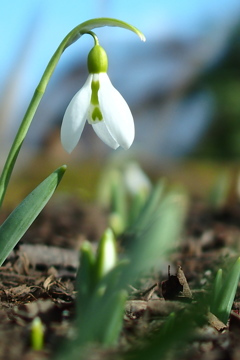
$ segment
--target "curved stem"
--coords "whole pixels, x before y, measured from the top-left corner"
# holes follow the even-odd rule
[[[99,45],[99,41],[97,36],[94,32],[90,31],[89,31],[85,34],[88,34],[92,36],[94,40],[94,45],[96,45],[94,46]]]
[[[136,28],[124,22],[115,19],[107,18],[97,18],[84,22],[73,29],[63,40],[50,60],[38,85],[34,93],[31,101],[24,117],[15,138],[9,153],[0,178],[0,205],[1,207],[7,188],[15,163],[23,142],[36,111],[50,79],[62,54],[66,48],[79,39],[82,35],[87,33],[94,28],[106,26],[115,26],[124,28],[134,32],[139,36],[141,40],[145,41],[144,35]]]

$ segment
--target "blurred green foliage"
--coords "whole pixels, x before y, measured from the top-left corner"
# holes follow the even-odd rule
[[[210,90],[215,98],[215,112],[213,121],[209,129],[199,144],[193,152],[192,156],[202,158],[210,158],[216,160],[238,160],[240,156],[240,71],[240,29],[238,29],[232,37],[226,50],[224,55],[220,61],[212,66],[200,80],[199,85]]]

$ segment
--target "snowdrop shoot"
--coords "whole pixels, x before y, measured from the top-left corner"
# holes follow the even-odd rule
[[[133,117],[127,103],[121,95],[113,86],[107,74],[108,64],[108,60],[106,52],[99,44],[98,37],[91,31],[87,33],[92,35],[95,43],[88,56],[88,67],[89,75],[84,85],[74,96],[67,108],[63,120],[61,130],[61,141],[63,146],[67,152],[71,153],[76,146],[81,136],[86,120],[92,125],[94,131],[103,142],[115,150],[120,146],[125,149],[129,148],[134,140],[135,132]]]

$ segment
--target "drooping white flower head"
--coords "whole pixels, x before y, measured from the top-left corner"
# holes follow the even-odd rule
[[[114,88],[107,74],[108,60],[105,50],[97,42],[88,55],[88,63],[89,75],[84,85],[75,95],[68,106],[64,115],[61,130],[61,142],[66,151],[70,153],[76,146],[81,136],[86,120],[91,124],[95,132],[104,143],[114,149],[120,146],[126,150],[130,147],[134,139],[135,131],[133,118],[130,110],[126,102],[119,92]]]

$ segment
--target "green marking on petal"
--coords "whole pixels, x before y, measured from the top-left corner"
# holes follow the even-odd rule
[[[99,121],[103,120],[103,117],[99,107],[95,107],[93,111],[92,112],[91,119],[94,121],[98,120]]]
[[[99,106],[98,95],[98,91],[100,87],[99,81],[92,81],[91,86],[92,92],[91,99],[91,103],[92,105],[96,105]]]
[[[103,120],[103,116],[100,109],[98,97],[98,91],[100,87],[100,84],[98,80],[96,81],[93,80],[91,84],[92,93],[91,96],[91,103],[93,110],[91,111],[90,122],[94,122]]]

